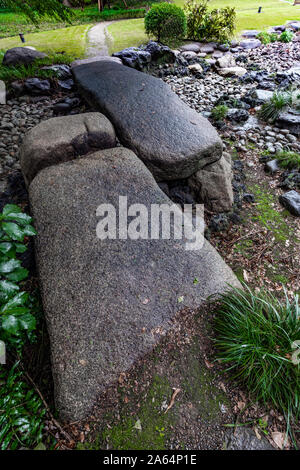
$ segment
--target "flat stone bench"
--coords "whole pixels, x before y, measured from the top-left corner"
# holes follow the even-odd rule
[[[33,180],[29,188],[30,201],[37,231],[36,254],[43,305],[50,337],[56,405],[62,419],[74,421],[87,418],[100,393],[117,380],[121,373],[127,371],[136,361],[147,353],[171,327],[176,312],[185,307],[199,307],[211,294],[219,294],[228,289],[228,284],[239,285],[233,273],[210,244],[203,239],[204,247],[195,251],[186,250],[185,240],[163,239],[97,239],[96,229],[100,219],[96,212],[99,204],[111,204],[118,210],[120,195],[128,197],[128,207],[135,203],[145,205],[150,214],[152,204],[164,204],[168,207],[173,204],[160,189],[151,173],[133,152],[124,148],[114,148],[97,152],[88,156],[42,169]]]
[[[145,163],[157,180],[167,180],[187,178],[205,166],[220,159],[222,154],[222,143],[216,131],[209,121],[182,102],[166,83],[150,75],[111,61],[99,61],[73,67],[73,73],[76,81],[83,95],[92,106],[107,116],[114,126],[118,137],[123,145],[133,150],[140,159]]]

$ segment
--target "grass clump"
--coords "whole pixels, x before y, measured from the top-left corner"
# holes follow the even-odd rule
[[[262,43],[266,45],[267,44],[275,42],[278,40],[278,35],[275,33],[269,33],[265,31],[261,31],[257,36],[257,40],[258,38]]]
[[[219,105],[215,107],[214,107],[211,112],[211,118],[215,121],[220,121],[224,120],[227,115],[228,109],[229,108],[225,105]]]
[[[294,35],[292,31],[288,30],[287,30],[283,32],[282,32],[280,36],[279,37],[279,41],[286,43],[291,42],[293,39]]]
[[[56,78],[57,74],[55,71],[51,70],[44,69],[41,67],[48,66],[54,64],[70,64],[76,57],[66,54],[61,54],[57,53],[51,54],[45,59],[40,59],[29,65],[23,65],[9,66],[2,65],[2,60],[5,52],[0,50],[0,80],[9,83],[15,80],[24,80],[28,78],[35,77],[42,79]]]
[[[295,152],[283,150],[276,154],[276,158],[278,162],[281,167],[291,169],[295,168],[299,168],[300,170],[300,154]]]
[[[236,379],[248,388],[255,398],[273,406],[280,410],[288,418],[298,419],[300,411],[300,312],[298,295],[294,295],[291,302],[285,293],[285,300],[280,300],[263,290],[255,294],[251,289],[244,285],[244,290],[236,288],[222,296],[215,323],[217,335],[216,343],[218,350],[218,356],[221,362],[228,364],[228,370],[232,371]]]
[[[270,100],[262,105],[260,112],[260,116],[263,120],[273,122],[277,119],[280,112],[281,111],[291,104],[292,100],[291,94],[287,92],[280,92],[276,91],[273,95]]]

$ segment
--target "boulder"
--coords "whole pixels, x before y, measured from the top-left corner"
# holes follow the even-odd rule
[[[50,81],[46,79],[44,80],[37,78],[30,78],[26,80],[25,79],[24,85],[25,91],[31,95],[42,95],[49,94],[51,87]]]
[[[244,96],[243,100],[247,103],[252,107],[258,106],[263,104],[270,100],[271,99],[273,95],[273,91],[268,90],[254,89],[248,93]]]
[[[214,44],[206,44],[202,46],[201,45],[200,52],[203,53],[210,54],[214,52],[216,45]]]
[[[256,37],[259,33],[259,31],[255,30],[244,30],[246,31],[242,31],[242,37],[249,38],[256,38]]]
[[[222,212],[232,210],[233,200],[232,179],[233,177],[231,163],[231,158],[229,154],[225,153],[218,162],[208,165],[190,177],[188,182],[196,201],[204,203],[206,208],[214,212]]]
[[[135,47],[130,47],[115,53],[114,52],[113,57],[120,58],[123,64],[129,67],[139,70],[143,70],[148,67],[151,61],[151,54],[145,50],[140,49]]]
[[[144,162],[159,181],[187,178],[204,166],[220,159],[222,154],[222,143],[216,131],[208,120],[185,104],[163,81],[152,76],[112,62],[90,63],[74,68],[73,72],[79,88],[88,101],[106,115],[113,124],[120,140],[124,146],[132,149]]]
[[[144,239],[99,239],[96,234],[97,224],[103,219],[95,213],[100,204],[106,204],[101,213],[103,217],[109,203],[119,212],[119,195],[128,196],[127,205],[132,208],[132,204],[143,204],[150,214],[152,204],[172,204],[167,196],[160,190],[153,177],[142,162],[130,150],[123,148],[116,148],[98,152],[90,156],[47,168],[40,172],[30,185],[30,201],[37,231],[36,255],[44,309],[50,338],[56,405],[62,419],[72,421],[87,418],[99,394],[112,384],[138,360],[148,353],[159,340],[172,326],[172,320],[178,311],[186,307],[198,307],[210,295],[219,294],[228,289],[228,284],[238,286],[238,282],[233,273],[210,244],[201,237],[204,246],[195,252],[186,249],[186,241],[169,239],[150,240]],[[196,284],[192,281],[196,278],[200,281]]]
[[[106,61],[104,62],[111,61],[117,63],[122,64],[122,60],[121,59],[116,57],[102,56],[93,56],[95,57],[91,57],[84,59],[78,59],[74,61],[71,63],[71,67],[72,69],[80,65],[91,64],[89,63],[97,62],[101,62]]]
[[[59,79],[64,80],[72,78],[72,75],[70,66],[63,64],[54,64],[54,65],[42,67],[42,70],[49,70],[55,72],[56,74]]]
[[[176,59],[176,54],[167,46],[158,43],[154,41],[149,41],[149,42],[143,50],[150,53],[151,55],[151,62],[155,64],[166,63],[174,63]]]
[[[249,116],[249,112],[246,109],[232,108],[228,110],[226,117],[228,120],[237,122],[238,123],[244,122],[248,120]]]
[[[280,168],[278,164],[278,160],[277,159],[273,159],[266,162],[265,167],[265,171],[266,171],[272,174],[277,172],[281,169]]]
[[[201,46],[203,46],[203,44],[195,42],[194,43],[186,44],[180,47],[181,51],[191,51],[196,53],[200,52]]]
[[[35,60],[40,59],[47,57],[47,55],[34,49],[29,48],[25,46],[26,47],[17,47],[7,50],[3,58],[2,64],[6,66],[25,65],[32,64]]]
[[[228,431],[226,438],[226,450],[236,451],[237,450],[244,451],[248,450],[253,451],[260,451],[258,450],[267,451],[275,451],[274,447],[272,446],[264,435],[258,433],[260,437],[255,433],[253,429],[242,427],[238,427],[233,431]]]
[[[43,121],[29,131],[26,135],[22,143],[20,150],[20,162],[22,171],[26,184],[29,185],[38,172],[47,167],[53,165],[73,159],[77,157],[99,149],[111,148],[116,146],[116,138],[114,128],[108,119],[103,115],[99,113],[87,113],[69,116],[53,118]]]
[[[245,75],[247,72],[248,71],[244,68],[239,66],[235,66],[233,67],[229,67],[218,69],[218,73],[222,76],[229,76],[227,77],[234,76],[241,77]]]
[[[279,197],[279,202],[292,214],[299,217],[300,215],[300,193],[294,190],[292,190],[287,192],[280,196]]]
[[[203,68],[202,67],[199,63],[194,63],[196,64],[192,64],[188,66],[188,69],[192,72],[190,73],[196,74],[201,73],[203,72]]]
[[[242,41],[241,41],[239,45],[244,49],[248,50],[257,48],[261,46],[262,44],[260,40],[256,39],[246,39]]]
[[[183,56],[185,60],[189,61],[196,58],[197,56],[196,52],[190,51],[184,51],[183,53],[182,51],[182,56]]]
[[[218,58],[217,62],[217,66],[221,68],[225,68],[234,67],[236,66],[236,62],[235,59],[231,53],[226,53],[226,54],[219,58]]]
[[[291,110],[283,112],[280,113],[276,121],[276,124],[278,127],[290,130],[290,132],[299,136],[300,134],[300,112],[291,109]]]

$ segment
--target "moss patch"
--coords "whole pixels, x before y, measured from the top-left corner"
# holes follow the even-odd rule
[[[102,414],[88,442],[78,445],[78,449],[151,450],[163,450],[173,448],[181,449],[198,447],[208,449],[221,448],[223,443],[223,421],[228,418],[230,408],[228,399],[223,392],[215,384],[216,374],[206,366],[203,360],[203,341],[199,334],[188,336],[183,332],[184,339],[183,346],[179,347],[181,339],[170,337],[164,339],[142,364],[135,369],[122,385],[118,385],[115,390],[117,398],[110,410]],[[175,388],[181,389],[172,407],[166,412]],[[200,328],[200,324],[195,316],[192,321],[196,329]],[[114,392],[109,390],[108,395],[111,399]],[[101,400],[101,406],[105,409],[105,403]]]
[[[257,204],[255,214],[252,215],[253,220],[259,222],[260,225],[273,233],[276,242],[284,242],[290,238],[294,238],[294,235],[286,219],[288,216],[288,212],[284,210],[280,212],[275,205],[277,201],[276,196],[272,194],[266,189],[256,184],[249,189],[254,193],[256,202]]]

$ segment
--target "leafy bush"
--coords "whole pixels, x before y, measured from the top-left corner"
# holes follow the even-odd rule
[[[18,256],[27,250],[26,242],[29,237],[36,234],[35,230],[31,224],[32,220],[30,216],[22,212],[21,208],[13,204],[9,204],[4,207],[0,217],[0,340],[5,342],[7,351],[11,357],[21,357],[23,348],[28,338],[31,342],[35,339],[36,321],[36,316],[38,309],[37,300],[27,292],[21,290],[20,284],[28,277],[28,270],[22,267]],[[23,373],[18,370],[19,360],[9,370],[8,366],[0,366],[0,450],[15,449],[21,446],[31,447],[39,442],[44,424],[43,421],[46,411],[42,402],[34,390],[30,389],[23,378]]]
[[[42,401],[38,396],[34,390],[29,388],[23,377],[22,373],[17,371],[17,364],[8,372],[0,369],[0,447],[1,450],[12,449],[16,449],[22,446],[27,448],[31,448],[41,441],[46,411]]]
[[[192,0],[187,0],[184,7],[187,17],[187,34],[188,38],[199,41],[206,40],[211,40],[226,44],[233,35],[235,27],[236,13],[235,8],[227,7],[219,9],[209,10],[208,7],[208,0],[202,0],[198,1]]]
[[[300,340],[300,311],[298,295],[294,295],[293,301],[289,301],[287,294],[284,301],[279,300],[272,295],[263,291],[256,294],[244,285],[245,290],[239,289],[234,289],[222,296],[220,305],[217,312],[216,323],[218,356],[222,362],[228,364],[228,370],[233,371],[236,379],[246,385],[255,398],[275,406],[287,416],[293,416],[296,420],[300,412],[300,359],[297,348]]]
[[[290,169],[295,168],[299,168],[300,170],[300,154],[295,152],[283,150],[276,154],[276,158],[278,161],[280,166],[284,168],[288,168]]]
[[[148,35],[152,35],[159,41],[175,43],[185,36],[186,32],[186,19],[183,10],[178,6],[165,2],[153,6],[146,15],[144,20],[145,26],[145,30]]]
[[[224,120],[226,116],[228,111],[228,107],[225,105],[219,105],[215,107],[214,107],[211,112],[211,118],[215,121],[219,121]]]
[[[266,121],[274,122],[277,118],[280,112],[289,105],[291,104],[292,100],[291,94],[288,92],[274,92],[272,98],[267,102],[263,104],[259,113],[260,117]]]
[[[280,34],[279,39],[282,42],[286,43],[291,42],[294,36],[293,32],[288,30],[285,31]]]

